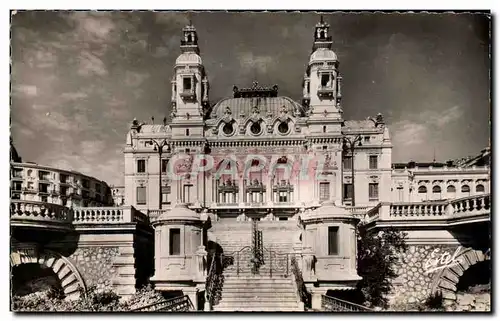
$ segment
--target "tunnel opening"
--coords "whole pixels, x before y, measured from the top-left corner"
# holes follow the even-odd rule
[[[14,266],[11,271],[11,291],[13,296],[24,296],[32,293],[41,292],[51,292],[51,294],[62,297],[65,294],[58,277],[52,269],[36,263],[28,263]]]
[[[491,287],[491,263],[490,259],[485,261],[479,262],[467,269],[464,273],[460,278],[457,284],[457,292],[480,293],[489,292]]]

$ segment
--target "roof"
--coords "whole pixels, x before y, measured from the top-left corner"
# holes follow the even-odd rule
[[[332,61],[336,62],[338,60],[336,55],[335,52],[328,48],[319,48],[316,50],[311,54],[309,63],[318,62]]]
[[[303,108],[300,104],[287,97],[279,96],[281,97],[259,97],[237,98],[229,98],[219,101],[213,108],[210,117],[214,119],[224,117],[229,111],[233,117],[236,118],[243,114],[248,117],[258,110],[260,116],[267,117],[268,113],[271,113],[273,117],[279,115],[284,107],[289,114],[292,114],[297,109],[302,112]]]
[[[161,124],[144,124],[140,126],[140,133],[168,133],[171,131],[170,126]]]
[[[366,120],[348,120],[344,121],[344,128],[348,130],[350,129],[354,130],[367,129],[376,129],[375,123],[372,119],[368,119]]]
[[[181,64],[202,64],[202,60],[200,56],[197,53],[193,52],[185,52],[178,56],[178,57],[176,60],[176,65]]]

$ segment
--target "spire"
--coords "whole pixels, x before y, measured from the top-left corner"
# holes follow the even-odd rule
[[[189,21],[189,25],[185,26],[183,29],[183,36],[181,40],[181,51],[184,52],[194,52],[198,54],[199,54],[198,39],[196,29],[193,25],[191,19]]]
[[[320,22],[316,24],[316,26],[314,36],[314,40],[313,51],[314,51],[319,48],[326,48],[331,49],[332,43],[332,37],[328,34],[330,25],[324,21],[323,16],[324,15],[321,15],[320,20]]]

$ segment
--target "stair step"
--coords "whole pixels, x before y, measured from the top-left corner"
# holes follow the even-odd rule
[[[214,311],[219,312],[293,312],[304,311],[297,308],[291,308],[285,307],[287,308],[258,308],[232,307],[225,307],[217,308],[219,307],[214,307]]]
[[[265,296],[267,297],[261,296],[262,297],[254,296],[243,296],[239,295],[231,296],[222,296],[221,302],[240,302],[245,304],[251,301],[252,303],[257,302],[273,302],[279,304],[284,303],[282,302],[288,303],[292,303],[297,304],[297,297],[292,295],[286,296],[281,295],[280,297]]]

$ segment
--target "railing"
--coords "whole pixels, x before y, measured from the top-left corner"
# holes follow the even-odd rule
[[[381,203],[369,211],[365,217],[365,222],[370,222],[379,219],[385,220],[398,219],[451,219],[461,217],[489,214],[491,209],[491,199],[490,194],[483,194],[445,201],[409,203]]]
[[[134,312],[177,312],[194,310],[194,307],[191,301],[187,295],[182,296],[171,299],[158,302],[148,305],[132,310]]]
[[[209,304],[210,310],[212,309],[213,305],[215,305],[215,292],[218,278],[217,269],[217,264],[218,260],[222,260],[223,259],[219,256],[218,256],[214,254],[211,256],[211,261],[209,271],[206,279],[205,292],[205,299],[208,304]]]
[[[10,215],[11,219],[19,220],[20,219],[24,220],[43,221],[49,221],[70,224],[73,218],[71,209],[61,205],[43,202],[22,200],[11,200],[10,209]]]
[[[252,254],[253,256],[251,260],[252,264],[252,273],[254,274],[258,274],[258,273],[260,266],[264,264],[263,246],[262,231],[259,231],[257,227],[257,221],[252,221],[252,241],[253,239]]]
[[[291,261],[291,269],[294,276],[295,283],[297,290],[297,294],[299,298],[304,304],[304,306],[309,307],[310,307],[310,301],[309,299],[310,297],[304,282],[303,277],[297,262],[295,256],[292,256]]]
[[[89,224],[112,223],[131,223],[135,222],[140,223],[147,223],[148,219],[146,215],[130,206],[126,207],[98,207],[92,208],[88,207],[84,208],[74,208],[74,215],[73,224]]]
[[[374,310],[368,308],[361,305],[350,302],[336,298],[324,295],[322,295],[321,304],[323,311],[331,311],[329,312],[337,311],[341,311],[346,312],[344,311],[361,312],[374,312]]]

